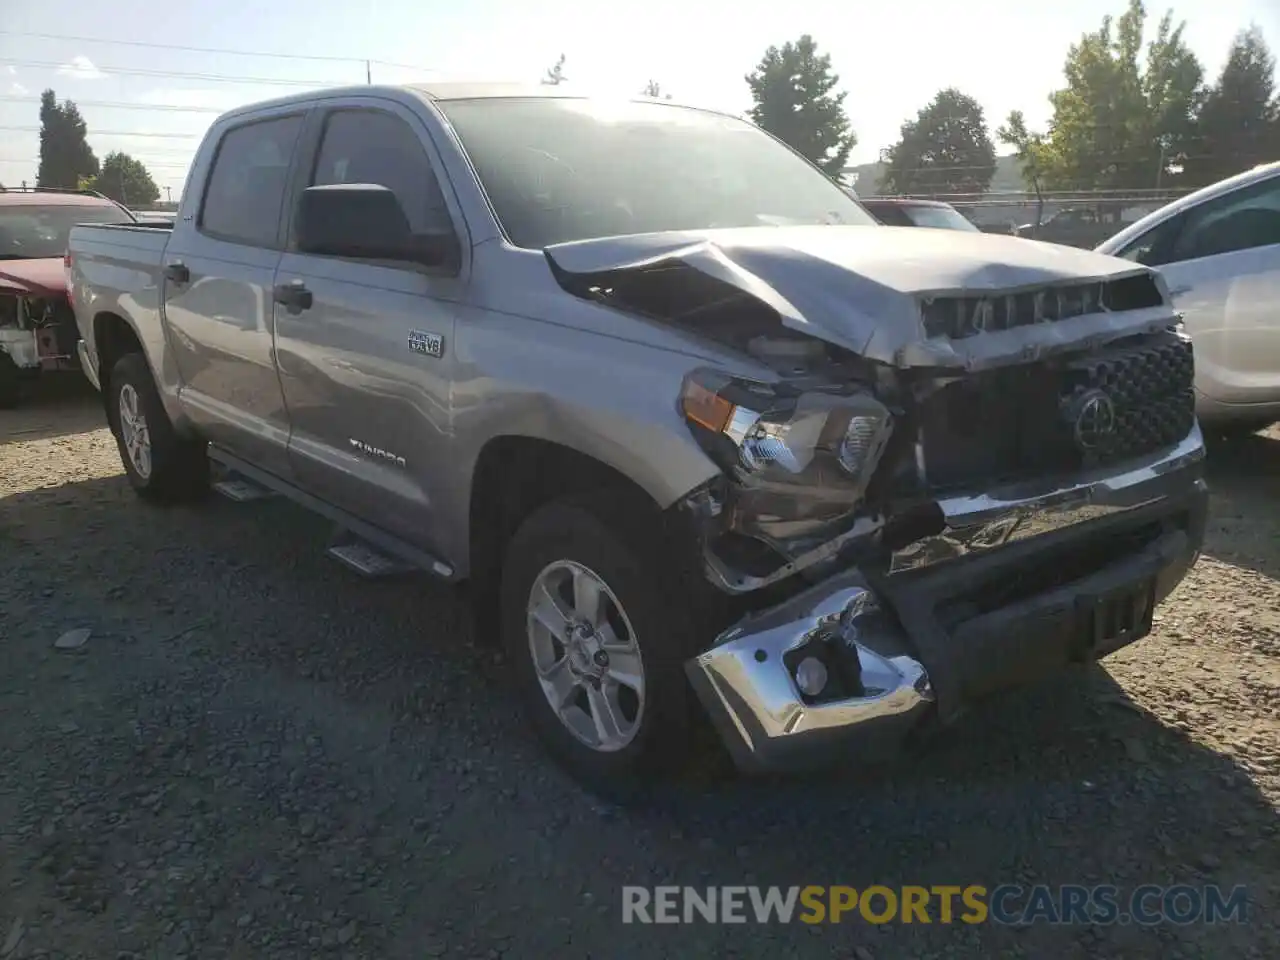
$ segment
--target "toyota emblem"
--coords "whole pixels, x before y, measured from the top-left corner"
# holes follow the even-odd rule
[[[1099,390],[1091,390],[1080,396],[1076,402],[1073,428],[1074,438],[1077,444],[1082,450],[1089,451],[1096,449],[1115,431],[1116,423],[1115,408],[1109,396]]]

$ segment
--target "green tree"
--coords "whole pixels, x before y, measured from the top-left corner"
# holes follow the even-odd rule
[[[901,125],[901,139],[886,151],[884,157],[885,168],[878,185],[882,193],[982,194],[986,192],[996,169],[995,150],[985,122],[983,109],[976,100],[954,88],[943,89],[911,120]]]
[[[997,130],[996,136],[999,141],[1014,148],[1023,180],[1031,185],[1037,200],[1036,224],[1041,223],[1043,218],[1043,185],[1046,172],[1053,164],[1050,149],[1042,135],[1031,133],[1028,128],[1022,111],[1014,110],[1010,115],[1006,123]]]
[[[101,172],[95,177],[84,178],[81,188],[95,190],[127,206],[150,206],[159,200],[160,191],[146,167],[139,160],[120,152],[113,152],[106,155],[101,166]]]
[[[1146,152],[1138,161],[1139,165],[1134,174],[1134,185],[1143,186],[1144,171],[1153,171],[1154,187],[1168,186],[1186,178],[1173,172],[1169,169],[1175,164],[1184,170],[1187,158],[1196,150],[1197,132],[1196,119],[1201,110],[1205,95],[1203,66],[1184,40],[1185,21],[1174,26],[1172,12],[1167,12],[1158,25],[1156,35],[1149,46],[1143,81],[1147,126],[1141,129],[1140,142]]]
[[[830,55],[819,54],[812,36],[805,34],[797,42],[769,47],[754,71],[745,77],[755,104],[749,114],[754,123],[785,142],[819,166],[830,176],[839,176],[857,140],[844,109],[845,92],[834,93],[840,78],[832,71]]]
[[[1280,151],[1280,105],[1277,101],[1275,79],[1276,61],[1260,29],[1254,25],[1238,34],[1233,43],[1226,63],[1216,83],[1208,92],[1198,118],[1199,137],[1186,165],[1189,179],[1196,185],[1211,183],[1276,158]]]
[[[567,78],[564,73],[564,67],[566,59],[566,55],[561,53],[552,67],[547,70],[541,83],[545,85],[558,85],[567,81]]]
[[[54,90],[48,89],[42,93],[40,111],[40,149],[37,186],[76,190],[82,177],[95,176],[99,169],[98,162],[86,139],[86,125],[75,104],[68,99],[59,105]]]
[[[1064,68],[1065,86],[1049,95],[1054,114],[1038,155],[1042,184],[1049,189],[1133,189],[1172,185],[1170,169],[1195,146],[1195,116],[1203,99],[1203,68],[1183,38],[1184,24],[1174,24],[1171,13],[1164,16],[1142,60],[1146,10],[1142,0],[1129,0],[1127,11],[1117,19],[1106,17],[1098,30],[1087,34],[1069,48]]]

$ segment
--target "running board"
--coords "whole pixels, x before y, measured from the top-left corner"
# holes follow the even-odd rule
[[[226,498],[235,502],[250,502],[275,496],[274,491],[239,476],[231,476],[213,484],[213,490]]]
[[[316,514],[334,522],[342,532],[340,542],[332,543],[328,550],[329,555],[365,576],[388,576],[391,572],[424,571],[447,581],[455,580],[456,572],[452,566],[402,539],[360,519],[344,510],[244,461],[212,443],[209,448],[210,459],[226,468],[233,475],[215,486],[231,481],[239,491],[242,486],[263,490],[267,496],[277,494]]]
[[[416,567],[380,551],[366,542],[355,538],[331,545],[327,550],[328,555],[362,576],[371,579],[379,579],[406,575],[418,571]]]

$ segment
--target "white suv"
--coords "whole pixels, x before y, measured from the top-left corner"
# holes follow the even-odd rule
[[[1280,163],[1271,163],[1202,189],[1146,216],[1100,245],[1096,250],[1159,268],[1195,343],[1197,412],[1203,423],[1252,430],[1280,420]]]

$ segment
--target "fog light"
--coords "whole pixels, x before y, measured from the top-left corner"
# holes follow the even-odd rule
[[[814,657],[806,657],[797,666],[795,670],[795,678],[798,689],[806,696],[815,697],[821,693],[828,681],[828,670],[822,661]]]

